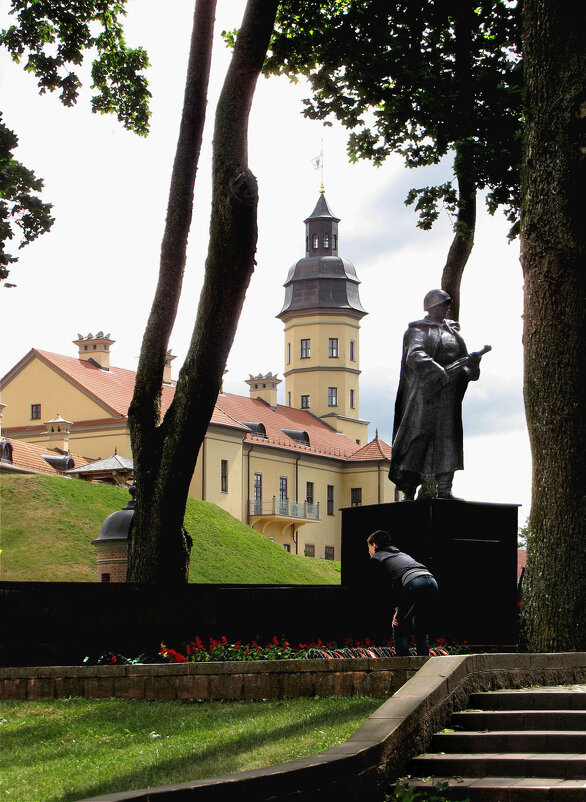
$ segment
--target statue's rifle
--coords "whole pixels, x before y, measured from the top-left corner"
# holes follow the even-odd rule
[[[472,352],[465,356],[444,367],[444,369],[449,376],[455,374],[460,369],[470,364],[473,360],[480,359],[484,354],[492,350],[492,346],[486,344],[479,352]]]

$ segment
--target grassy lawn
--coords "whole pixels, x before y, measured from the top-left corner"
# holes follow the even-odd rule
[[[352,734],[381,703],[378,699],[330,697],[260,702],[152,702],[108,699],[104,700],[64,699],[41,701],[0,701],[0,799],[31,802],[73,801],[101,794],[198,779],[270,765],[313,754],[343,741]]]
[[[130,498],[126,489],[57,477],[3,475],[0,481],[0,581],[96,581],[96,552],[90,541],[98,537],[102,523],[109,514],[124,507]],[[213,504],[193,499],[188,499],[184,523],[194,541],[191,559],[190,582],[203,583],[267,584],[340,584],[340,563],[288,554],[281,547]]]

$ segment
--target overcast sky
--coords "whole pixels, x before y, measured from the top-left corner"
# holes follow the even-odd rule
[[[87,87],[73,109],[62,108],[56,96],[39,96],[34,80],[0,51],[0,89],[5,122],[21,139],[16,156],[45,181],[44,199],[53,203],[56,221],[51,232],[22,250],[10,278],[18,287],[0,290],[0,375],[4,375],[32,346],[74,356],[78,351],[71,341],[80,333],[110,332],[113,339],[112,364],[136,370],[141,341],[156,281],[169,182],[181,109],[193,7],[193,1],[128,0],[127,44],[145,46],[151,61],[148,77],[153,98],[151,132],[146,140],[123,130],[114,117],[91,115]],[[326,127],[302,117],[302,99],[309,93],[304,85],[274,78],[260,79],[251,115],[249,163],[259,182],[259,243],[255,270],[227,367],[225,390],[246,395],[248,373],[283,372],[283,325],[276,317],[282,306],[287,271],[304,253],[304,222],[319,197],[320,175],[311,165],[324,139],[326,199],[340,220],[338,253],[354,263],[360,281],[361,302],[369,314],[362,320],[360,416],[370,421],[369,436],[390,440],[403,333],[408,322],[422,316],[422,298],[429,289],[438,286],[452,234],[450,218],[445,213],[430,233],[417,229],[415,212],[403,202],[409,188],[451,178],[450,163],[419,170],[405,170],[399,158],[390,158],[379,170],[366,162],[350,166],[346,154],[346,132],[341,126]],[[465,471],[457,473],[453,491],[467,499],[522,504],[518,520],[525,522],[530,505],[530,457],[522,397],[522,282],[518,243],[507,243],[508,224],[501,215],[490,217],[480,205],[475,246],[462,281],[461,330],[470,351],[491,343],[494,350],[483,359],[481,379],[470,385],[464,402]],[[215,103],[230,55],[220,38],[220,30],[239,27],[242,0],[219,0],[208,118],[195,193],[195,207],[182,300],[171,342],[176,377],[190,340],[206,254],[209,215],[211,141]],[[10,19],[0,11],[0,26],[4,28]]]

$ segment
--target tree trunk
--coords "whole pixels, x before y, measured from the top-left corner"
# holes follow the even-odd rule
[[[460,289],[462,276],[474,244],[474,239],[476,219],[476,188],[466,151],[467,147],[466,143],[459,143],[455,159],[455,169],[458,185],[458,213],[455,229],[454,237],[449,250],[447,260],[442,273],[441,286],[452,298],[452,303],[449,313],[449,317],[454,320],[459,320],[460,298]]]
[[[586,374],[586,273],[584,266],[583,190],[585,179],[583,137],[586,102],[584,88],[583,23],[555,0],[524,0],[524,56],[526,120],[521,226],[521,260],[525,277],[524,344],[525,355],[524,380],[525,405],[533,459],[532,506],[529,527],[527,570],[524,578],[522,608],[522,644],[529,651],[569,651],[586,649],[584,614],[586,603]]]
[[[164,239],[161,263],[161,277],[142,348],[135,394],[129,414],[137,490],[133,531],[129,547],[128,581],[155,582],[186,582],[188,576],[190,541],[183,528],[186,500],[197,457],[211,417],[248,284],[253,271],[257,236],[257,184],[247,165],[247,125],[253,95],[273,29],[278,0],[249,0],[217,108],[214,138],[212,214],[205,277],[190,347],[179,377],[173,402],[159,427],[158,407],[165,354],[180,292],[186,246],[182,245],[171,258],[175,268],[165,273],[163,266],[165,248],[174,249],[174,236]],[[171,190],[167,226],[183,217],[187,180],[181,191]],[[205,106],[205,94],[198,101],[202,113]],[[192,56],[203,58],[203,52],[195,53],[192,39]],[[178,154],[183,151],[181,134]],[[206,46],[211,49],[211,31]],[[182,249],[181,270],[178,263]]]

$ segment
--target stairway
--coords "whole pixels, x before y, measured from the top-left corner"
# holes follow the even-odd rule
[[[448,783],[449,789],[444,792],[448,799],[489,802],[521,802],[527,800],[538,802],[586,802],[586,684],[566,687],[542,687],[471,694],[468,709],[453,714],[448,728],[434,735],[429,753],[414,758],[410,765],[408,785],[421,790],[431,789],[439,783]]]

